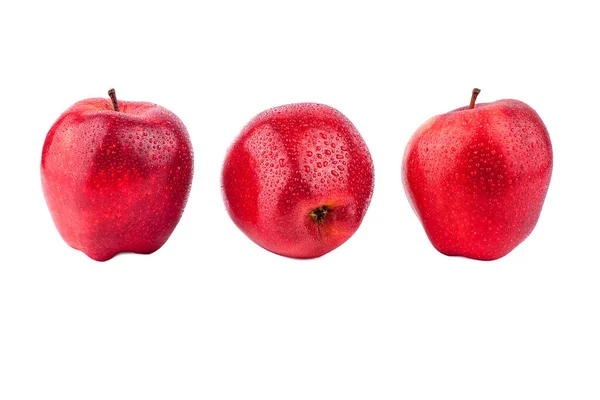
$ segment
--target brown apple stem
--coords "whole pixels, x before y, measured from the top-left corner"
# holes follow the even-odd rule
[[[108,92],[108,94],[112,102],[114,110],[117,112],[119,112],[118,101],[117,103],[116,93],[114,88],[111,88]]]
[[[469,109],[473,109],[475,106],[475,102],[477,97],[481,91],[480,89],[476,88],[474,88],[472,92],[472,95],[469,107]]]

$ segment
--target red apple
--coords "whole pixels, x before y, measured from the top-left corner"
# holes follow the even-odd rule
[[[277,107],[260,113],[245,126],[227,153],[222,172],[222,191],[227,211],[236,225],[252,240],[269,251],[285,256],[297,258],[312,258],[320,256],[336,248],[350,238],[360,225],[366,212],[373,192],[374,180],[373,162],[367,147],[354,125],[340,112],[326,105],[310,103],[301,103]]]
[[[482,260],[493,260],[504,256],[524,240],[533,230],[538,220],[550,181],[553,162],[552,147],[546,127],[536,112],[523,102],[508,99],[474,105],[479,89],[474,89],[470,105],[430,119],[415,132],[405,150],[403,165],[403,181],[407,196],[433,246],[443,254],[456,255]]]
[[[57,229],[67,243],[97,261],[105,261],[122,252],[151,253],[160,248],[168,239],[181,217],[189,194],[193,172],[193,156],[190,138],[185,127],[175,114],[157,105],[144,102],[117,101],[114,90],[109,91],[112,100],[101,98],[87,99],[76,103],[61,115],[48,132],[43,149],[41,163],[42,187],[46,201]]]

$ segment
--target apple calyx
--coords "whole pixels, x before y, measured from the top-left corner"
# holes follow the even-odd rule
[[[109,96],[111,100],[113,105],[114,111],[119,112],[119,109],[117,100],[116,96],[116,92],[114,88],[110,88],[108,92],[108,96]]]
[[[321,224],[325,219],[330,209],[328,206],[324,205],[321,206],[316,208],[312,210],[309,214],[313,221],[318,223]]]
[[[473,109],[475,106],[475,102],[477,97],[481,91],[480,89],[476,88],[474,88],[472,92],[472,95],[469,107],[469,109]]]

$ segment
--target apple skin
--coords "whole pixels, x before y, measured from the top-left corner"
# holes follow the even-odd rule
[[[507,254],[528,237],[537,223],[550,182],[553,163],[553,152],[547,129],[538,115],[531,107],[517,100],[506,99],[477,105],[472,109],[465,107],[429,119],[414,133],[405,150],[402,172],[403,184],[410,203],[421,222],[433,246],[443,254],[451,256],[457,255],[480,260],[495,260]]]
[[[222,192],[226,208],[234,223],[253,241],[264,248],[279,255],[296,258],[314,258],[325,254],[338,247],[352,236],[361,223],[371,200],[374,186],[374,168],[368,148],[356,128],[342,113],[327,105],[312,103],[299,103],[280,106],[260,113],[247,124],[227,152],[222,171]]]
[[[97,261],[105,261],[122,252],[149,254],[159,249],[167,240],[180,220],[190,191],[193,172],[193,153],[189,135],[184,125],[175,114],[153,103],[118,101],[119,111],[115,111],[110,99],[94,98],[77,102],[62,114],[48,132],[43,148],[41,162],[41,175],[43,192],[55,225],[66,243]]]

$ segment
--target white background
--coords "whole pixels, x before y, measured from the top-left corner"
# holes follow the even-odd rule
[[[600,30],[592,2],[463,1],[441,2],[340,2],[338,1],[154,2],[98,1],[3,2],[0,11],[0,193],[0,399],[600,399],[600,274],[598,258],[598,212],[599,80],[598,41]],[[195,150],[195,175],[191,195],[182,220],[166,245],[152,256],[126,254],[101,264],[66,246],[55,229],[40,189],[39,164],[44,137],[55,119],[73,103],[84,98],[104,96],[114,86],[120,99],[155,102],[175,112],[188,127]],[[550,131],[555,154],[552,181],[539,223],[530,237],[506,257],[490,263],[443,256],[432,247],[406,199],[400,179],[401,157],[411,133],[429,117],[468,104],[472,87],[481,87],[480,103],[505,98],[521,99],[537,110]],[[220,193],[220,169],[227,147],[249,119],[266,108],[299,101],[316,101],[338,108],[357,126],[371,150],[376,170],[375,194],[362,226],[345,245],[318,259],[303,261],[283,258],[259,248],[238,230],[225,212]]]

